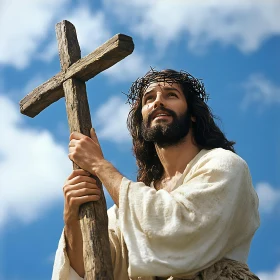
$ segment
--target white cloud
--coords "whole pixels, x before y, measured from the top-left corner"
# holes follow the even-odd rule
[[[280,265],[278,265],[275,269],[274,271],[270,272],[261,272],[257,273],[257,274],[260,279],[261,280],[279,280],[280,278]]]
[[[46,81],[47,79],[42,77],[40,74],[37,74],[34,76],[28,81],[27,82],[25,86],[22,91],[21,91],[24,96],[32,91],[37,87]]]
[[[50,43],[47,44],[43,50],[43,51],[37,54],[36,58],[43,61],[43,62],[47,62],[51,61],[54,57],[57,57],[59,60],[58,55],[58,46],[56,38],[55,40],[55,36],[53,33],[53,38]],[[53,32],[54,34],[54,29]]]
[[[243,85],[243,86],[245,90],[245,95],[242,102],[241,106],[244,110],[245,109],[249,106],[250,103],[259,103],[259,105],[263,107],[277,103],[280,103],[280,86],[274,84],[264,76],[261,74],[252,74],[249,78]]]
[[[187,36],[189,48],[195,51],[203,49],[210,44],[214,42],[219,42],[226,45],[234,45],[245,53],[257,50],[264,40],[274,35],[280,34],[280,24],[278,17],[280,10],[280,4],[278,0],[229,0],[225,1],[215,0],[177,0],[173,1],[161,0],[150,1],[148,0],[133,0],[129,1],[123,0],[106,0],[106,5],[109,10],[113,4],[115,6],[113,11],[122,23],[128,25],[132,31],[139,35],[144,39],[152,39],[157,47],[164,48],[171,42]]]
[[[86,55],[93,51],[102,44],[108,40],[112,36],[106,24],[106,18],[105,14],[101,10],[95,13],[91,12],[90,7],[82,3],[80,6],[73,8],[71,12],[64,15],[63,18],[73,23],[76,29],[78,39],[82,52]],[[52,40],[46,47],[44,51],[40,54],[40,58],[45,61],[49,61],[54,58],[57,54],[57,43],[54,35]]]
[[[78,37],[81,47],[87,54],[91,52],[102,44],[106,41],[111,37],[110,31],[106,25],[106,17],[103,12],[99,11],[95,13],[90,12],[90,8],[85,5],[80,6],[74,9],[72,14],[67,19],[75,25],[77,31]]]
[[[49,27],[53,24],[54,19],[58,12],[63,6],[67,0],[39,0],[35,1],[31,0],[24,1],[16,0],[1,0],[0,19],[0,32],[1,36],[0,53],[0,63],[11,65],[17,68],[21,69],[27,66],[40,45],[47,36]]]
[[[1,200],[0,207],[0,229],[7,222],[16,219],[22,222],[31,222],[39,217],[56,202],[63,197],[62,192],[62,186],[65,180],[71,171],[71,165],[68,159],[67,152],[63,147],[56,143],[51,134],[47,131],[37,130],[24,127],[23,119],[19,112],[19,108],[6,97],[0,95],[0,129],[2,133],[0,149],[0,196]]]
[[[96,113],[93,119],[97,130],[97,134],[100,139],[105,139],[117,143],[128,142],[131,138],[127,129],[126,125],[126,121],[128,114],[130,108],[128,104],[125,104],[125,100],[115,96],[110,98],[107,102],[100,107]]]
[[[143,76],[150,68],[151,62],[145,62],[148,60],[145,60],[142,54],[135,52],[133,53],[105,71],[104,74],[118,81],[132,81],[136,80],[139,76]]]
[[[41,130],[28,128],[24,124],[23,117],[19,112],[19,108],[11,100],[0,94],[0,130],[2,133],[0,151],[0,231],[6,223],[15,219],[21,222],[28,223],[32,222],[40,217],[57,202],[61,202],[63,198],[62,187],[66,179],[72,171],[72,165],[68,158],[67,150],[56,142],[50,132]],[[113,203],[108,193],[105,190],[105,196],[108,203]]]
[[[272,213],[280,202],[280,189],[273,188],[269,183],[265,182],[261,182],[256,185],[256,189],[259,199],[260,204],[259,205],[260,211],[266,213]]]

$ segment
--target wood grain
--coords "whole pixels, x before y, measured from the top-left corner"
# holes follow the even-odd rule
[[[80,59],[69,67],[65,69],[35,89],[20,101],[20,112],[30,117],[34,117],[51,104],[64,96],[62,84],[69,78],[76,78],[82,81],[86,81],[92,78],[101,72],[109,68],[133,52],[134,46],[132,38],[123,34],[117,34],[101,46],[88,55]]]
[[[85,273],[85,279],[90,280],[113,280],[113,271],[108,232],[108,222],[106,202],[101,183],[99,179],[95,177],[98,185],[101,191],[101,199],[97,202],[86,203],[80,207],[80,221],[83,240],[83,253]],[[85,82],[74,78],[70,78],[63,83],[63,87],[65,98],[68,121],[70,132],[74,131],[83,133],[85,135],[90,136],[90,128],[92,127],[89,107],[87,98]],[[80,50],[76,34],[75,28],[69,21],[64,21],[57,24],[56,29],[59,51],[60,61],[62,70],[66,70],[74,63],[80,59]],[[76,169],[80,167],[74,164],[72,168]]]
[[[85,279],[90,280],[113,280],[113,268],[112,264],[108,232],[108,222],[106,202],[101,183],[99,179],[95,177],[96,180],[99,187],[102,192],[101,199],[97,202],[93,202],[82,205],[80,209],[80,221],[83,240],[83,250],[85,273]],[[70,79],[63,83],[63,86],[65,93],[68,121],[71,132],[77,131],[89,136],[89,132],[91,127],[91,121],[86,92],[85,83],[75,79]],[[76,165],[73,165],[75,169],[80,168]]]

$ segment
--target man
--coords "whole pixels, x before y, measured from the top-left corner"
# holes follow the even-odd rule
[[[205,280],[232,279],[259,279],[249,271],[246,263],[252,238],[259,225],[258,200],[252,185],[250,174],[246,163],[235,153],[232,141],[228,141],[216,124],[209,108],[206,104],[207,98],[203,84],[188,73],[171,70],[156,71],[151,70],[142,78],[133,83],[128,98],[131,108],[128,118],[128,126],[133,139],[133,147],[138,167],[137,182],[133,182],[124,177],[104,158],[95,131],[91,129],[91,138],[78,133],[71,133],[69,148],[69,158],[83,169],[75,171],[68,178],[64,187],[65,204],[64,213],[65,227],[57,251],[53,274],[53,279],[81,280],[84,275],[81,232],[79,227],[78,210],[82,203],[99,200],[100,193],[93,179],[88,176],[92,173],[99,178],[115,202],[114,206],[108,210],[109,222],[109,233],[115,280],[142,279],[148,280],[157,279],[201,279]]]

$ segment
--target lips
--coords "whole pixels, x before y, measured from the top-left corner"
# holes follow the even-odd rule
[[[156,117],[155,115],[153,119],[156,119],[158,117],[162,117],[163,116],[164,117],[169,116],[171,115],[163,114],[157,114]]]
[[[157,117],[162,116],[171,116],[171,114],[163,110],[158,110],[154,111],[150,116],[150,119],[153,120]]]

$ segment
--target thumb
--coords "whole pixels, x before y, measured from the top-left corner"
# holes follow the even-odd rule
[[[92,128],[91,127],[90,132],[91,139],[96,140],[97,136],[96,138],[96,134],[94,128]]]
[[[94,128],[91,128],[90,131],[90,135],[92,140],[95,140],[93,141],[99,144],[99,141]]]

